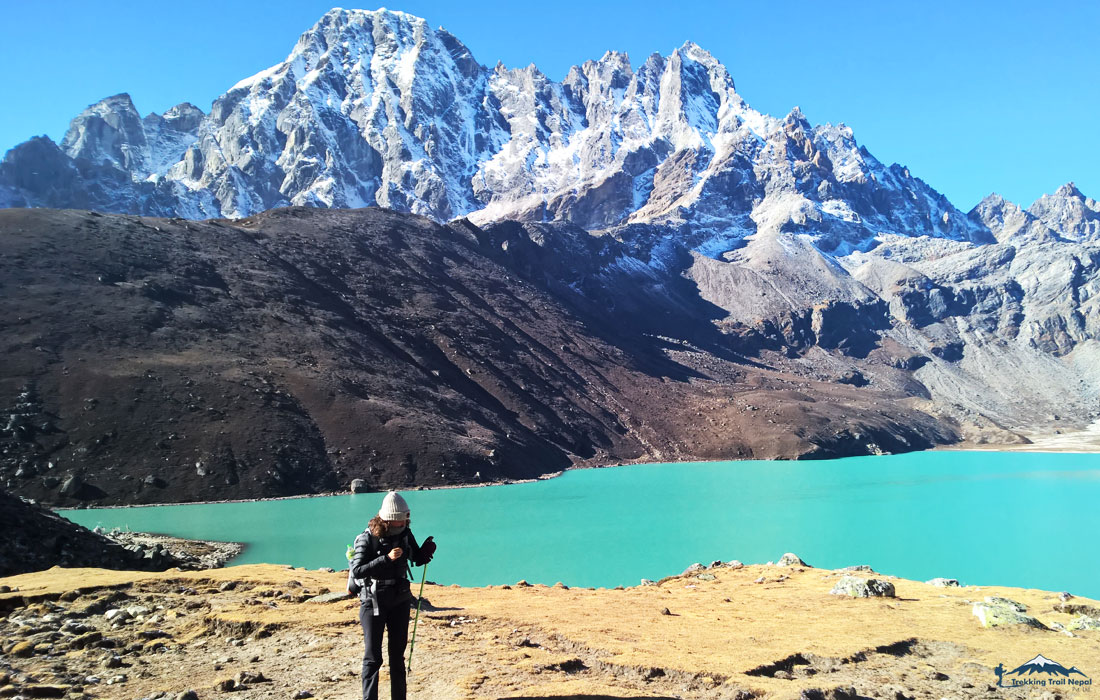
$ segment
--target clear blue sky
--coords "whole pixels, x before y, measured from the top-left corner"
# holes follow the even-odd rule
[[[636,66],[651,52],[666,54],[689,39],[709,50],[730,69],[741,95],[756,109],[780,117],[798,104],[812,123],[843,122],[854,128],[857,139],[882,161],[902,163],[966,211],[992,190],[1024,206],[1071,180],[1087,195],[1100,199],[1100,36],[1100,2],[1085,0],[939,2],[837,1],[739,2],[557,0],[549,3],[410,0],[387,6],[415,14],[454,33],[483,65],[536,66],[558,81],[570,66],[614,49],[628,52]],[[285,59],[297,38],[333,5],[313,0],[189,0],[181,2],[54,0],[0,0],[0,52],[5,96],[0,114],[0,153],[36,134],[60,141],[72,116],[105,96],[128,91],[142,116],[187,100],[208,112],[211,101],[239,80]]]

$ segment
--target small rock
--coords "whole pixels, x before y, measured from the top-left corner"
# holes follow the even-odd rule
[[[738,560],[732,560],[726,564],[726,568],[739,569],[744,568],[744,564]]]
[[[854,597],[895,597],[895,587],[891,583],[875,579],[863,579],[846,575],[839,580],[830,592],[834,595],[844,595]]]
[[[18,643],[11,648],[8,653],[12,656],[17,657],[30,657],[34,652],[35,643],[31,641],[24,641]]]
[[[305,690],[297,690],[292,696],[292,700],[305,700],[314,697],[311,691]]]
[[[338,591],[336,592],[324,593],[307,599],[305,602],[312,603],[324,603],[337,601],[352,597],[347,591]]]
[[[762,584],[766,581],[764,576],[760,576],[755,580],[754,581],[755,584]]]
[[[1100,630],[1100,619],[1084,615],[1081,616],[1070,622],[1067,626],[1067,630]]]
[[[214,689],[220,692],[231,692],[237,689],[237,684],[235,679],[231,678],[218,679],[214,684]]]
[[[1016,612],[1023,613],[1028,611],[1027,606],[1007,598],[992,596],[984,598],[986,604],[993,606],[1008,608]]]
[[[64,698],[70,691],[70,687],[65,685],[54,685],[37,684],[33,685],[26,685],[19,694],[20,697],[45,698]]]
[[[1063,602],[1055,605],[1054,608],[1057,612],[1061,612],[1072,615],[1085,615],[1096,618],[1100,618],[1100,607],[1093,606],[1082,604],[1078,604]]]
[[[711,562],[711,564],[706,568],[715,568],[723,566],[724,563],[720,560],[715,560]]]
[[[707,568],[700,563],[694,563],[682,572],[681,576],[691,575],[703,571]]]
[[[1065,602],[1075,597],[1071,594],[1067,592],[1063,591],[1064,592],[1059,593],[1059,599],[1061,602]]]
[[[663,615],[668,616],[672,615],[671,610],[670,612],[669,608],[666,607],[662,609],[660,614]]]
[[[361,479],[353,479],[350,484],[350,489],[351,493],[356,494],[366,492],[367,488],[365,480]]]
[[[975,603],[972,608],[972,612],[979,620],[983,627],[997,627],[1009,625],[1024,625],[1038,629],[1048,629],[1045,625],[1035,618],[1024,614],[1020,608],[1025,607],[1006,599],[992,597],[986,599],[985,603]],[[991,601],[1007,601],[1010,605]]]
[[[261,672],[242,671],[237,674],[235,679],[238,686],[254,683],[270,682]]]
[[[517,587],[530,587],[530,584],[525,580],[520,580],[514,585]]]
[[[1076,636],[1064,626],[1057,622],[1052,622],[1048,624],[1052,630],[1060,632],[1066,636],[1071,637],[1071,638]]]
[[[219,591],[223,592],[230,591],[234,590],[237,586],[237,581],[226,581],[219,586]]]
[[[107,621],[115,624],[119,624],[130,618],[132,616],[125,610],[116,608],[107,611],[104,616]]]
[[[696,576],[696,579],[706,581],[713,581],[717,579],[715,575],[707,573],[701,573]]]
[[[82,649],[103,639],[103,634],[98,631],[91,631],[76,637],[69,642],[70,648],[75,649]]]
[[[934,578],[925,582],[926,584],[938,587],[959,587],[960,583],[957,579],[945,578]]]
[[[870,566],[866,565],[853,565],[837,570],[843,572],[873,572],[873,570]]]
[[[795,554],[787,552],[778,561],[778,566],[809,566]]]
[[[654,586],[658,584],[654,581],[643,577],[640,581],[640,585],[645,586]]]
[[[82,479],[77,475],[69,475],[62,483],[59,493],[64,496],[76,496],[83,488],[84,484]]]
[[[199,700],[199,697],[196,691],[190,689],[182,692],[175,696],[174,700]]]

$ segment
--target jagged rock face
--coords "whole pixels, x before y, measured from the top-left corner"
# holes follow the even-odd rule
[[[989,229],[999,242],[1017,241],[1048,241],[1059,240],[1058,235],[1033,214],[995,194],[991,194],[982,200],[968,215],[974,222]]]
[[[404,12],[332,10],[301,37],[286,61],[238,83],[215,101],[208,116],[189,104],[141,119],[126,94],[107,98],[75,118],[60,148],[78,167],[78,176],[51,188],[26,176],[35,163],[15,149],[0,167],[0,205],[92,206],[111,211],[201,218],[245,216],[276,206],[354,207],[376,205],[447,220],[468,214],[479,223],[508,218],[570,221],[590,230],[645,223],[692,229],[692,248],[717,249],[764,226],[811,232],[822,250],[843,252],[867,247],[879,231],[983,241],[990,234],[901,166],[885,166],[860,147],[844,125],[812,127],[796,108],[784,121],[754,112],[737,93],[728,71],[710,54],[690,42],[665,57],[653,54],[634,71],[626,55],[613,52],[573,68],[561,83],[551,81],[533,66],[524,69],[484,68],[456,37]]]
[[[1071,241],[1097,241],[1100,237],[1100,203],[1083,195],[1072,182],[1059,188],[1053,195],[1044,195],[1029,208],[1027,212],[1049,227]]]
[[[1100,311],[1096,295],[1100,287],[1100,245],[1036,239],[1011,235],[997,245],[979,245],[924,239],[888,239],[870,253],[855,254],[841,260],[854,276],[888,303],[893,327],[884,334],[921,360],[914,374],[941,408],[965,421],[979,415],[1006,426],[1049,425],[1059,416],[1072,415],[1094,418],[1100,367],[1096,362],[1100,335]],[[898,356],[903,364],[912,360]]]
[[[106,99],[90,107],[73,120],[60,148],[75,161],[85,160],[96,166],[109,167],[129,173],[132,181],[139,182],[162,173],[171,165],[176,163],[197,138],[197,133],[205,115],[199,109],[188,103],[182,103],[159,115],[153,113],[141,119],[129,96],[121,94]]]

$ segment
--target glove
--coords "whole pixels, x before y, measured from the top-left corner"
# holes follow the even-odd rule
[[[421,545],[419,555],[419,557],[425,564],[431,561],[437,548],[437,546],[432,536],[429,536]]]

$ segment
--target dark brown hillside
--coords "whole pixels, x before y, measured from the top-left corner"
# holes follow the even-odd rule
[[[533,236],[530,230],[494,232],[375,209],[337,210],[290,208],[233,222],[168,220],[67,210],[0,210],[0,477],[9,491],[57,504],[163,502],[276,496],[347,489],[352,479],[363,478],[369,489],[535,477],[571,466],[632,460],[848,454],[913,449],[955,438],[950,429],[896,402],[903,397],[827,382],[810,381],[740,359],[734,348],[707,350],[653,332],[666,317],[672,330],[690,329],[705,321],[706,308],[686,309],[678,291],[606,286],[603,299],[577,292],[593,284],[590,272],[572,268],[580,283],[501,249],[500,236]],[[577,251],[559,240],[539,243],[561,261]]]

